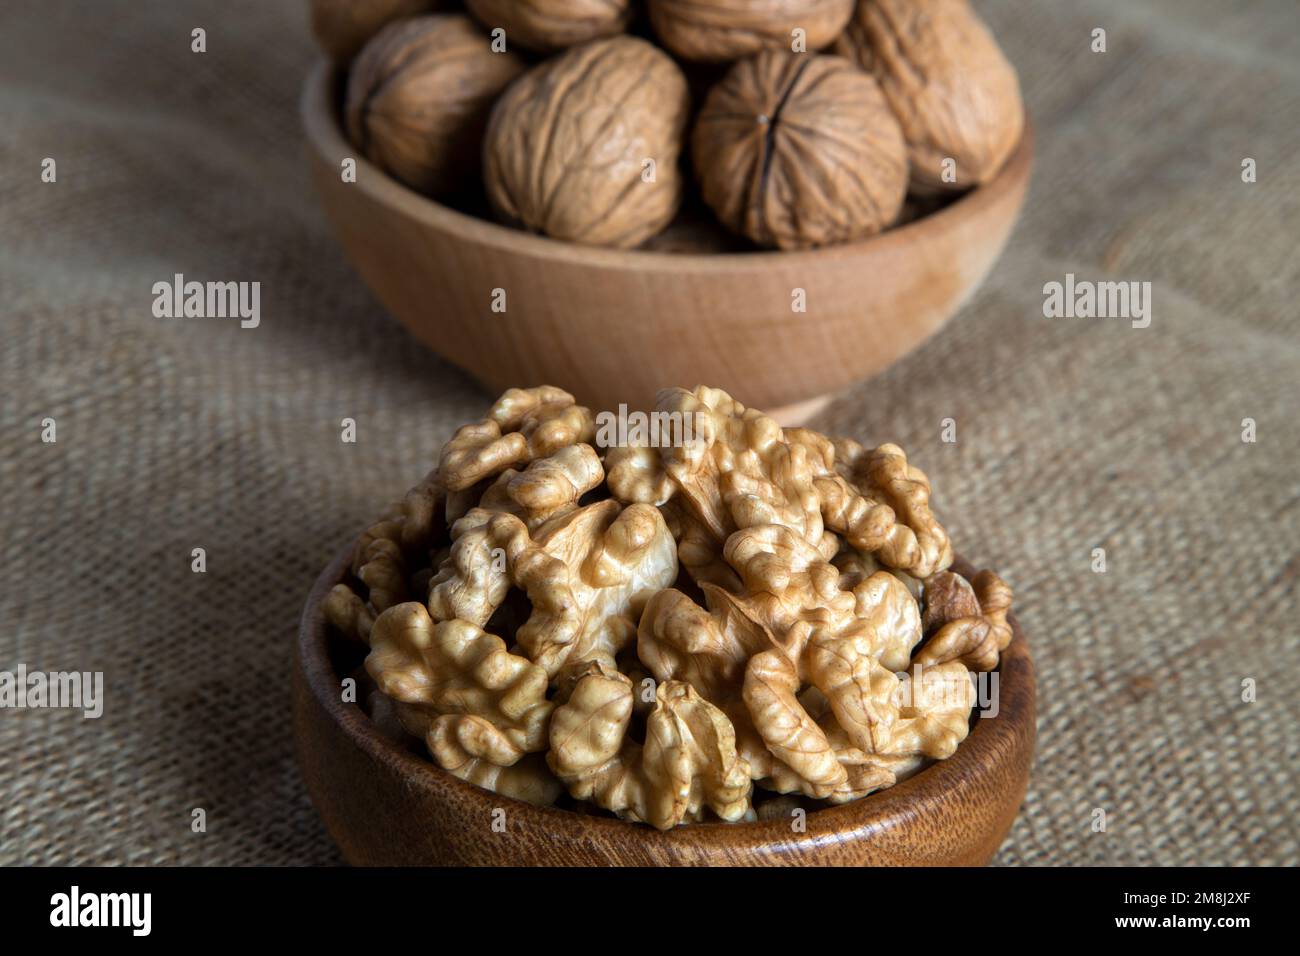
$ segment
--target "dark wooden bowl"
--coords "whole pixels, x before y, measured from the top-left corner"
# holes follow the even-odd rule
[[[642,825],[517,802],[464,782],[382,735],[358,705],[342,702],[337,664],[348,642],[328,629],[320,606],[327,591],[346,576],[351,548],[331,562],[310,592],[301,622],[293,678],[294,722],[299,758],[310,796],[347,860],[356,865],[977,865],[989,862],[1016,816],[1027,785],[1035,738],[1035,679],[1027,643],[1013,614],[1014,640],[1001,657],[998,716],[979,719],[954,756],[893,787],[852,803],[808,813],[805,833],[793,833],[788,819],[742,824],[694,824],[664,832]],[[504,831],[492,829],[496,809],[504,809]],[[955,569],[969,578],[975,570],[959,559]]]

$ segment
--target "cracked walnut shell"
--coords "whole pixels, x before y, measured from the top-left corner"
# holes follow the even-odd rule
[[[467,0],[466,5],[470,13],[490,29],[504,29],[507,43],[515,42],[527,48],[544,52],[551,52],[593,39],[622,32],[626,27],[632,13],[630,0]]]
[[[412,188],[437,198],[463,189],[478,171],[482,138],[493,102],[501,91],[524,70],[524,62],[509,52],[492,52],[488,36],[468,16],[438,14],[392,22],[367,43],[351,68],[344,111],[350,141],[370,160]]]
[[[679,159],[689,107],[688,83],[669,56],[643,40],[619,36],[575,47],[529,70],[506,91],[493,109],[484,147],[484,180],[490,202],[501,219],[552,237],[590,245],[634,247],[666,227],[677,212],[683,190]]]
[[[900,127],[875,80],[843,58],[769,50],[734,65],[723,80],[709,92],[693,130],[692,155],[703,198],[725,226],[762,246],[793,250],[864,239],[894,222],[905,199],[908,175],[906,149]]]
[[[876,77],[900,122],[908,147],[913,185],[934,191],[965,189],[988,181],[1000,170],[1021,139],[1025,120],[1017,74],[968,0],[861,0],[854,15],[834,51],[855,61]],[[946,160],[956,161],[951,176],[945,176]]]
[[[684,59],[699,61],[732,61],[771,46],[794,50],[795,30],[803,30],[804,50],[818,50],[828,45],[840,34],[852,13],[854,0],[699,0],[649,0],[649,13],[652,27],[665,46]]]

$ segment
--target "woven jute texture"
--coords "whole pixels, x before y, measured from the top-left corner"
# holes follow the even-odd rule
[[[55,710],[0,710],[0,863],[330,864],[341,859],[310,805],[292,755],[289,688],[291,645],[301,604],[318,570],[381,507],[424,474],[438,445],[491,400],[464,375],[416,346],[349,270],[308,187],[295,101],[315,54],[299,2],[7,0],[0,8],[0,436],[0,669],[103,671],[107,696],[101,720]],[[1300,121],[1300,24],[1293,1],[1125,0],[1025,4],[981,4],[1018,69],[1039,134],[1036,179],[1012,243],[981,291],[940,335],[885,374],[841,397],[815,425],[869,441],[897,440],[933,478],[938,508],[961,552],[1012,582],[1039,670],[1039,749],[1030,792],[997,861],[1006,864],[1297,863],[1300,648],[1296,586],[1300,509],[1297,330]],[[242,330],[235,319],[155,319],[151,286],[178,273],[192,279],[261,282],[261,327]],[[1043,285],[1066,276],[1151,282],[1153,321],[1043,318]],[[340,442],[342,418],[357,420],[358,442]],[[207,29],[207,53],[190,52],[193,28]],[[40,182],[45,157],[57,160],[57,183]],[[206,550],[207,573],[191,572],[191,550]],[[1107,53],[1091,52],[1093,29],[1106,29]],[[1258,183],[1241,181],[1244,158],[1257,161]],[[44,418],[56,420],[57,442],[40,440]],[[192,832],[193,809],[206,810],[206,833]],[[1105,549],[1106,572],[1094,572],[1094,548]],[[1243,419],[1254,420],[1257,440],[1243,441]],[[958,440],[941,440],[950,417]]]

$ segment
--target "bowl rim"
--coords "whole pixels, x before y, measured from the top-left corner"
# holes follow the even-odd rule
[[[1035,737],[1035,677],[1027,641],[1013,611],[1007,615],[1014,634],[999,663],[999,713],[993,718],[980,717],[952,757],[940,760],[894,786],[851,802],[808,811],[805,832],[794,835],[785,819],[734,823],[714,821],[682,825],[666,831],[611,817],[585,815],[553,806],[538,806],[504,796],[455,777],[428,758],[411,752],[378,731],[358,703],[344,703],[338,690],[342,679],[330,663],[322,601],[330,589],[348,578],[355,544],[350,544],[321,572],[307,599],[300,624],[295,662],[310,694],[338,728],[369,762],[384,765],[400,776],[407,787],[438,801],[452,793],[457,800],[481,807],[484,813],[504,807],[511,818],[532,820],[546,830],[548,838],[570,844],[586,843],[602,835],[614,840],[632,839],[688,851],[699,845],[701,833],[712,829],[732,847],[762,854],[778,846],[811,848],[822,842],[885,833],[928,811],[943,812],[942,802],[978,793],[989,778],[1004,772],[1023,744],[1016,739],[1028,730],[1030,754],[1024,770],[1027,781]],[[969,579],[976,569],[958,556],[950,569]]]
[[[729,273],[740,268],[761,268],[776,261],[794,268],[814,260],[852,259],[925,242],[933,233],[945,231],[959,222],[978,218],[985,210],[1028,182],[1034,150],[1034,129],[1026,111],[1021,140],[993,179],[964,193],[939,210],[859,241],[807,250],[764,250],[703,254],[637,249],[613,249],[559,240],[508,226],[454,210],[405,186],[360,155],[344,137],[333,98],[339,70],[328,59],[320,58],[306,77],[300,100],[300,114],[309,144],[323,163],[337,169],[345,157],[357,162],[356,187],[387,208],[434,229],[501,251],[542,260],[655,272]]]

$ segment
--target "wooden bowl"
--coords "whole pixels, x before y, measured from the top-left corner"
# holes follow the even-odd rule
[[[1005,245],[1029,182],[1034,144],[1031,128],[999,176],[938,211],[862,242],[810,251],[697,254],[602,249],[557,241],[463,214],[413,192],[362,159],[341,134],[337,108],[339,78],[323,63],[308,78],[301,104],[317,190],[346,254],[379,301],[421,341],[499,393],[510,386],[550,384],[566,388],[595,409],[648,408],[662,383],[715,385],[787,424],[807,416],[836,392],[889,366],[934,333],[974,293]],[[357,158],[357,182],[342,182],[341,161]],[[794,289],[806,291],[806,314],[791,311]],[[506,290],[506,313],[491,311],[495,289]]]
[[[736,824],[694,824],[663,832],[643,825],[518,802],[465,783],[380,733],[358,705],[341,702],[341,678],[361,659],[356,644],[334,633],[324,622],[321,605],[328,590],[347,576],[351,547],[332,562],[317,581],[306,603],[297,645],[293,683],[295,737],[307,788],[329,831],[351,864],[369,865],[983,865],[990,860],[1016,816],[1027,785],[1035,737],[1035,685],[1033,667],[1023,633],[1012,615],[1014,639],[1000,660],[997,716],[978,719],[955,755],[890,788],[852,803],[808,813],[805,833],[793,833],[789,820]],[[494,810],[505,809],[505,832],[493,831]],[[969,578],[975,571],[959,559],[955,569]]]

